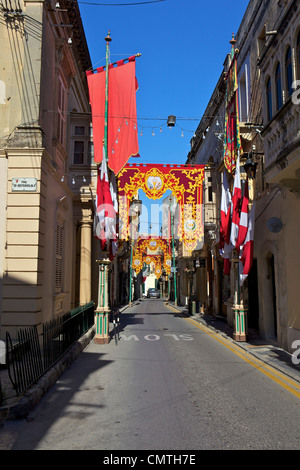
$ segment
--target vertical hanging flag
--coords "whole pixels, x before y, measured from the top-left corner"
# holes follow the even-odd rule
[[[230,233],[231,221],[230,217],[231,201],[231,194],[229,189],[228,182],[225,170],[224,169],[222,185],[221,206],[220,234],[220,250],[224,249],[225,244],[229,245],[230,237]]]
[[[240,218],[241,191],[240,171],[239,160],[239,155],[238,155],[235,172],[233,191],[232,201],[231,214],[231,230],[230,241],[234,248],[236,245],[238,234]]]
[[[118,201],[117,188],[117,184],[115,175],[112,171],[111,173],[110,184],[110,189],[112,201],[114,208],[116,213],[118,213]]]
[[[147,275],[148,277],[149,271],[148,266],[145,266],[142,271],[143,283],[146,281]]]
[[[101,239],[101,212],[99,215],[98,210],[98,201],[100,201],[101,197],[101,193],[99,189],[100,187],[100,182],[99,184],[100,178],[100,174],[98,170],[97,179],[97,186],[96,197],[95,199],[91,187],[90,190],[94,211],[93,228],[93,237]],[[102,204],[103,203],[99,202],[99,205],[102,209]],[[98,194],[98,189],[99,191],[99,197]]]
[[[236,54],[234,47],[236,41],[233,34],[233,39],[229,42],[232,44],[231,55],[231,62],[226,77],[226,93],[225,126],[224,158],[224,163],[226,168],[229,173],[233,173],[236,165],[237,154],[242,151],[239,127],[239,117],[238,94],[237,65]]]
[[[125,59],[129,62],[121,61],[117,62],[115,67],[113,64],[109,65],[108,74],[109,78],[108,97],[108,121],[107,125],[108,129],[107,143],[108,155],[108,167],[117,175],[131,156],[136,156],[139,150],[138,145],[136,104],[136,97],[137,83],[135,73],[135,56]],[[102,162],[102,149],[104,136],[105,122],[105,89],[106,79],[105,68],[101,67],[96,73],[91,72],[87,72],[87,77],[92,115],[94,145],[95,155],[94,159],[96,163]]]
[[[104,216],[105,214],[103,202],[103,196],[101,180],[100,175],[100,170],[98,167],[97,174],[97,180],[96,199],[95,204],[94,227],[94,236],[102,241],[105,237],[104,232]],[[103,245],[101,242],[101,247],[103,247]]]
[[[242,269],[240,269],[240,285],[242,285],[244,281],[247,277],[251,269],[253,260],[253,254],[254,236],[255,214],[255,202],[253,202],[253,205],[249,215],[248,229],[245,241],[243,246],[241,250],[240,256],[239,258]]]
[[[113,224],[113,237],[110,242],[110,259],[112,260],[115,256],[118,250],[117,231],[117,226],[118,206],[117,185],[115,176],[113,172],[111,172],[110,186],[110,190],[112,202],[114,208],[115,216]]]
[[[231,265],[229,257],[231,252],[230,239],[231,218],[230,220],[231,212],[231,194],[229,189],[228,182],[225,169],[224,171],[223,176],[222,186],[221,207],[220,233],[219,250],[220,254],[224,259],[224,274],[229,274]]]
[[[113,203],[111,195],[108,174],[106,160],[106,158],[103,158],[101,166],[101,177],[100,175],[101,182],[101,186],[103,197],[104,216],[105,230],[105,241],[112,240],[116,239],[116,232],[115,228],[116,218],[116,214]]]
[[[240,248],[243,244],[245,240],[247,234],[248,226],[248,213],[249,199],[248,180],[246,180],[243,199],[240,216],[240,220],[239,224],[238,235],[236,244],[236,248],[239,253],[240,249]]]

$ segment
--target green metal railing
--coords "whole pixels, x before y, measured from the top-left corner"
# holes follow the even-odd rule
[[[18,396],[50,369],[74,343],[90,329],[94,323],[94,302],[90,303],[72,310],[64,315],[42,325],[42,335],[38,334],[37,325],[19,330],[17,336],[17,340],[14,345],[8,332],[6,333],[7,363],[9,378]]]

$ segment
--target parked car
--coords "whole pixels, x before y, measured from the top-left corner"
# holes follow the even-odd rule
[[[147,298],[160,298],[160,293],[158,289],[154,288],[149,288],[147,292]]]

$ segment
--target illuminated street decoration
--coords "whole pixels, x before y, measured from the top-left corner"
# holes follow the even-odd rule
[[[143,165],[133,164],[125,166],[118,176],[119,212],[119,239],[128,240],[130,236],[129,217],[129,213],[130,201],[139,189],[143,190],[147,197],[153,200],[160,199],[167,190],[171,190],[173,195],[177,202],[179,207],[179,221],[177,229],[177,233],[173,233],[176,238],[183,242],[187,250],[191,251],[195,249],[200,249],[203,245],[204,230],[203,215],[203,191],[204,165],[171,165],[157,164],[153,165],[147,164]]]

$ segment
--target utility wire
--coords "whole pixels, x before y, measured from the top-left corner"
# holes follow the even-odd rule
[[[281,189],[277,188],[275,193],[273,195],[269,202],[267,204],[262,211],[255,219],[256,222],[265,211],[272,201],[277,194],[280,190]]]

